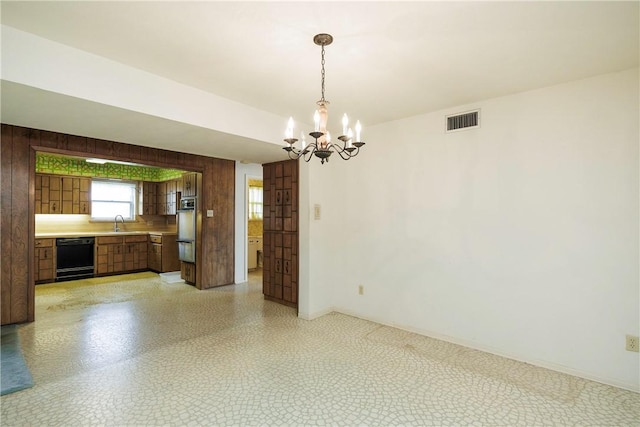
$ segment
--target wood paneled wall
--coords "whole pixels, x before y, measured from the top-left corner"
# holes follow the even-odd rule
[[[1,187],[0,225],[1,293],[0,309],[1,325],[34,321],[34,283],[33,266],[35,218],[34,205],[35,151],[40,151],[124,161],[130,161],[152,166],[174,168],[202,173],[202,188],[200,205],[203,209],[196,256],[197,260],[196,287],[202,289],[232,284],[234,280],[234,213],[235,163],[231,161],[196,155],[89,138],[2,124],[2,135],[0,167]],[[206,210],[213,210],[214,218],[206,217]]]

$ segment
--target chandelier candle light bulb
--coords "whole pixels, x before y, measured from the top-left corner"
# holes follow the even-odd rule
[[[329,103],[325,98],[325,47],[334,41],[331,35],[322,33],[315,36],[313,40],[316,45],[321,46],[321,98],[317,103],[318,107],[314,114],[314,131],[308,134],[315,140],[307,144],[304,133],[301,133],[301,150],[294,146],[298,139],[293,138],[294,121],[292,117],[289,118],[285,135],[286,146],[282,148],[287,152],[290,159],[298,160],[301,156],[308,163],[314,154],[323,164],[328,161],[330,157],[335,151],[344,161],[354,157],[358,154],[361,147],[366,144],[360,140],[362,125],[358,120],[355,127],[357,140],[353,141],[353,132],[349,126],[349,120],[346,112],[342,118],[342,135],[338,137],[336,143],[332,143],[331,135],[328,129],[328,107]]]
[[[286,130],[285,135],[287,139],[291,139],[293,138],[293,134],[294,122],[292,117],[290,117],[288,121],[287,129]]]

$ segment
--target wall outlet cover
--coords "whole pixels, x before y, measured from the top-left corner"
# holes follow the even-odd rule
[[[629,351],[635,352],[639,352],[640,343],[639,342],[639,337],[630,335],[626,335],[626,350]]]

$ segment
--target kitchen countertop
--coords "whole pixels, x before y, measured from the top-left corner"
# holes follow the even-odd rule
[[[36,233],[35,238],[62,238],[85,237],[115,236],[145,235],[167,235],[178,234],[174,231],[121,231],[117,232],[67,232],[45,233]]]

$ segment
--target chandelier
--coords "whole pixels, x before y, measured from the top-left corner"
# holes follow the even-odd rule
[[[301,148],[297,148],[293,145],[299,140],[293,137],[294,122],[292,117],[289,118],[284,140],[287,144],[282,148],[287,152],[290,159],[298,159],[302,157],[308,163],[313,155],[321,159],[321,165],[327,161],[334,151],[344,160],[348,160],[358,154],[360,149],[365,143],[361,141],[361,123],[357,121],[355,127],[355,134],[349,126],[349,119],[345,113],[342,119],[342,135],[337,138],[339,142],[332,142],[331,134],[327,129],[329,103],[325,98],[325,47],[333,42],[333,37],[328,34],[317,34],[313,39],[315,44],[321,46],[321,98],[317,103],[318,107],[314,115],[314,131],[309,133],[309,137],[313,138],[313,142],[307,143],[304,132],[301,132]]]

